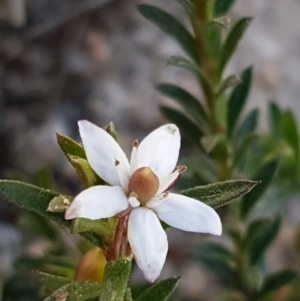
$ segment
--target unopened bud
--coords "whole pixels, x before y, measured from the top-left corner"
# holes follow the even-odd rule
[[[104,272],[105,267],[107,262],[106,258],[102,249],[98,248],[94,248],[83,255],[82,259],[80,261],[76,270],[75,276],[75,280],[77,281],[81,281],[90,280],[95,281],[101,283],[103,282]]]
[[[134,193],[137,195],[137,199],[142,203],[145,203],[153,197],[156,193],[159,187],[159,179],[149,167],[144,167],[137,169],[132,175],[130,179],[128,189],[130,193]]]

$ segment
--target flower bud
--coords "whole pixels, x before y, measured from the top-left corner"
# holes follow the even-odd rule
[[[134,193],[136,194],[138,199],[141,203],[145,203],[153,197],[156,193],[159,187],[159,179],[149,167],[143,167],[138,169],[132,174],[132,175],[130,179],[128,189],[129,187],[129,193]]]
[[[78,281],[90,280],[102,283],[104,275],[104,270],[107,262],[106,258],[102,249],[98,248],[94,248],[89,251],[85,254],[84,254],[77,267],[75,275],[75,280]]]

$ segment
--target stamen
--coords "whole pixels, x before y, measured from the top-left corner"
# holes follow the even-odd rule
[[[162,193],[170,189],[175,183],[181,173],[179,172],[183,170],[183,168],[179,167],[171,174],[161,180],[160,183],[158,191],[156,192],[156,196],[158,196]]]
[[[127,209],[119,213],[117,216],[120,218],[130,214],[132,210],[132,207],[129,206]]]
[[[161,199],[167,198],[169,194],[169,191],[167,191],[162,195]]]
[[[176,169],[179,173],[179,174],[183,174],[187,169],[187,167],[185,166],[177,166]]]
[[[130,174],[131,176],[138,167],[137,151],[139,143],[138,140],[135,140],[133,143],[133,147],[131,155],[130,164]]]

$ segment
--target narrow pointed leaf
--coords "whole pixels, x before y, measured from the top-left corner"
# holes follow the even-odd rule
[[[177,0],[178,3],[184,8],[186,12],[189,16],[191,20],[195,20],[196,18],[196,16],[194,8],[192,4],[189,0]]]
[[[236,86],[241,84],[242,82],[239,76],[235,75],[229,75],[223,82],[220,87],[217,93],[217,96],[221,96],[223,92],[230,88],[236,87]]]
[[[261,168],[254,177],[253,180],[256,181],[261,181],[261,184],[254,190],[250,193],[245,196],[244,197],[241,203],[241,216],[244,217],[248,214],[253,207],[258,201],[259,199],[264,193],[275,175],[279,165],[279,160],[274,160],[270,162],[261,167]]]
[[[167,64],[183,68],[195,75],[196,78],[200,81],[203,91],[207,98],[210,98],[212,94],[212,89],[208,80],[200,68],[199,65],[185,58],[178,56],[173,56],[168,60]]]
[[[230,98],[228,102],[227,115],[228,134],[230,137],[232,133],[239,117],[246,102],[250,89],[252,81],[252,67],[249,67],[243,71],[240,77],[242,82],[242,83],[236,86],[232,93]]]
[[[171,65],[185,69],[190,72],[198,76],[199,76],[200,73],[203,77],[204,76],[202,70],[201,70],[199,65],[194,62],[190,61],[190,60],[180,56],[172,56],[168,59],[167,64],[170,65]]]
[[[278,272],[268,275],[264,281],[263,285],[260,292],[259,291],[259,296],[261,297],[268,293],[278,289],[281,287],[290,283],[298,277],[299,277],[299,273],[295,271],[291,270],[283,270],[279,272]]]
[[[152,22],[168,35],[175,39],[189,56],[196,61],[196,52],[195,41],[193,37],[186,29],[183,25],[172,16],[166,12],[154,6],[142,4],[138,6],[140,13],[147,19]]]
[[[85,189],[96,185],[102,185],[105,183],[104,182],[94,171],[87,160],[73,155],[67,155],[68,158],[71,163],[75,169],[77,173],[83,188]]]
[[[133,301],[131,290],[130,288],[127,288],[125,296],[124,301]]]
[[[156,283],[154,284],[143,292],[136,300],[137,301],[154,301],[152,300],[159,301],[166,301],[168,298],[176,288],[178,284],[180,277],[173,277],[175,278],[170,278]]]
[[[226,39],[222,48],[221,53],[219,65],[219,74],[223,74],[222,73],[226,65],[235,51],[241,38],[248,27],[252,18],[243,18],[238,21],[230,32]]]
[[[272,102],[270,104],[269,102],[268,113],[269,129],[271,134],[273,138],[278,139],[280,136],[280,129],[281,117],[281,113],[280,109],[276,103]]]
[[[55,291],[61,287],[73,281],[67,278],[54,275],[42,272],[37,271],[33,271],[33,272],[36,276],[43,286],[45,290],[45,292],[49,292],[49,294]]]
[[[112,243],[111,239],[112,239],[114,230],[115,228],[116,227],[112,226],[113,220],[112,222],[113,218],[108,219],[94,220],[87,219],[83,218],[77,218],[73,220],[70,228],[72,233],[76,234],[77,233],[91,232],[96,234],[102,237],[103,241],[104,239],[106,243]]]
[[[233,165],[236,166],[238,165],[247,153],[253,146],[258,140],[259,136],[254,134],[251,134],[247,136],[238,144],[234,153],[234,156]]]
[[[201,140],[201,144],[203,147],[206,153],[211,153],[215,148],[222,140],[223,138],[222,134],[214,134],[216,135],[212,135],[204,136]]]
[[[256,232],[252,231],[247,233],[246,240],[247,244],[245,249],[249,256],[249,263],[252,265],[256,264],[263,255],[266,250],[270,245],[276,237],[281,227],[281,219],[278,215],[274,220],[262,221],[262,224],[255,226]],[[257,223],[256,221],[253,222]]]
[[[226,181],[192,188],[179,192],[184,195],[198,200],[205,203],[213,208],[217,208],[223,206],[227,204],[234,199],[242,196],[250,192],[259,182],[255,181],[243,180],[229,180],[231,181]]]
[[[109,262],[105,267],[105,271],[103,283],[103,287],[101,293],[99,301],[124,301],[124,298],[127,292],[127,284],[129,279],[131,267],[131,261],[124,259],[117,259],[119,260]]]
[[[57,298],[61,298],[62,300],[75,301],[82,301],[97,297],[100,295],[102,286],[99,283],[91,281],[73,281],[67,284],[66,284],[55,291],[49,296],[42,301],[55,301],[60,300]]]
[[[60,195],[58,193],[48,190],[32,185],[18,181],[12,180],[0,180],[0,196],[10,202],[22,208],[36,213],[43,217],[53,221],[57,223],[61,226],[69,228],[71,224],[71,222],[64,219],[64,213],[59,213],[47,212],[48,205],[52,199]],[[94,244],[98,246],[102,246],[100,238],[91,233],[84,233],[83,236]],[[68,197],[70,199],[72,198]]]
[[[188,114],[192,117],[193,117],[196,122],[198,122],[206,124],[208,123],[208,118],[204,109],[202,105],[198,99],[197,99],[188,92],[180,87],[177,86],[172,84],[161,84],[157,86],[157,88],[161,93],[169,97],[174,100],[183,107]]]
[[[210,256],[208,257],[213,258],[218,261],[223,261],[227,262],[231,261],[235,261],[234,255],[228,250],[224,247],[218,243],[210,242],[206,242],[200,244],[196,246],[194,253],[196,257],[205,257]]]
[[[167,107],[162,106],[161,108],[160,108],[162,112],[169,120],[177,125],[185,136],[192,142],[199,146],[200,146],[200,140],[203,134],[199,127],[187,117],[185,115],[178,111],[174,109]]]
[[[222,246],[216,243],[206,242],[208,243],[203,243],[198,246],[193,252],[196,260],[198,260],[202,265],[215,274],[223,285],[230,287],[237,287],[239,282],[238,276],[233,267],[235,263],[233,254],[232,254],[226,249]]]
[[[214,8],[214,14],[216,17],[226,15],[229,11],[232,6],[235,2],[237,0],[216,0]]]
[[[253,134],[253,133],[257,127],[258,121],[259,113],[258,109],[253,109],[247,114],[238,131],[236,135],[236,140],[239,142],[243,141],[248,135]]]
[[[293,151],[297,165],[299,162],[299,157],[300,153],[299,144],[299,136],[297,123],[295,119],[295,117],[291,111],[287,111],[282,113],[280,124],[281,136],[287,143],[291,148]]]
[[[86,156],[85,151],[82,145],[80,144],[68,137],[57,133],[56,135],[57,137],[57,141],[60,147],[66,155],[71,155],[76,156],[81,158],[86,159]]]
[[[110,122],[109,124],[104,127],[104,128],[116,141],[117,142],[119,143],[119,138],[116,131],[115,126],[113,122]]]

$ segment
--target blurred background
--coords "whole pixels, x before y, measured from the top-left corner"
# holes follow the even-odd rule
[[[151,130],[167,121],[159,112],[159,104],[174,104],[159,94],[154,87],[156,83],[166,81],[182,85],[191,92],[199,95],[198,87],[193,78],[182,70],[165,64],[170,55],[182,53],[177,44],[140,15],[135,7],[142,1],[129,0],[0,0],[0,177],[19,179],[34,182],[34,178],[42,170],[50,177],[56,190],[74,195],[80,190],[79,181],[73,169],[56,143],[55,132],[69,136],[78,141],[77,120],[87,119],[101,126],[114,121],[123,148],[129,153],[133,139],[140,139]],[[261,110],[260,125],[262,132],[266,127],[266,109],[268,99],[275,100],[283,108],[291,108],[299,121],[300,115],[299,97],[300,59],[299,53],[300,45],[300,5],[298,0],[237,0],[230,14],[233,21],[242,16],[254,16],[253,21],[227,69],[227,74],[238,73],[246,66],[254,64],[254,80],[247,109],[257,107]],[[15,271],[14,262],[20,255],[27,254],[38,256],[45,254],[49,246],[43,239],[35,240],[31,234],[26,232],[26,221],[22,220],[22,210],[0,199],[0,275],[7,280]],[[202,239],[197,236],[171,230],[169,234],[170,255],[161,278],[177,274],[183,275],[179,291],[182,296],[197,297],[207,293],[207,286],[211,279],[201,268],[185,256],[185,251],[177,247],[184,240],[186,246]],[[292,258],[285,258],[285,249],[291,247],[290,230],[287,226],[271,254],[271,270],[285,265]],[[186,23],[181,7],[174,1],[148,0],[147,4],[158,5]],[[291,223],[299,222],[298,215],[299,209],[295,200],[288,211]],[[184,140],[182,156],[193,152],[193,147]],[[141,276],[138,271],[132,276],[138,281]]]

